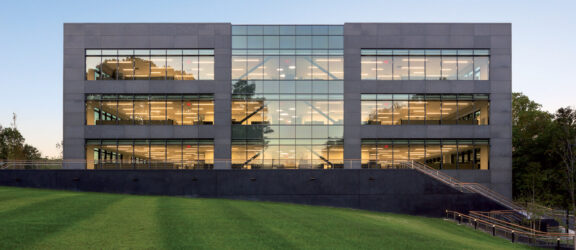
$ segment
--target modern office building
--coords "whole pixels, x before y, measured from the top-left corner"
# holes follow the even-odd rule
[[[97,170],[102,169],[276,169],[331,169],[394,168],[405,161],[418,161],[465,181],[481,183],[511,198],[512,167],[511,116],[511,25],[502,23],[346,23],[342,25],[233,25],[229,23],[105,23],[70,23],[64,25],[64,155],[68,168]]]

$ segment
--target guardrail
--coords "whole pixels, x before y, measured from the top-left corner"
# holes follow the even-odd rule
[[[529,232],[519,231],[515,228],[503,225],[499,225],[486,220],[481,219],[453,211],[446,210],[446,219],[451,220],[461,225],[465,225],[474,229],[488,233],[495,237],[496,236],[507,239],[515,243],[520,243],[538,247],[561,249],[574,249],[575,235],[571,234],[554,233],[550,233],[535,231]]]

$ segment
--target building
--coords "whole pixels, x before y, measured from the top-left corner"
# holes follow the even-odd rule
[[[125,24],[70,23],[64,25],[64,155],[68,168],[85,169],[330,169],[393,168],[406,161],[418,161],[465,181],[481,183],[511,198],[512,167],[511,116],[511,25],[503,23],[346,23],[342,25],[233,25],[229,23],[143,23]]]

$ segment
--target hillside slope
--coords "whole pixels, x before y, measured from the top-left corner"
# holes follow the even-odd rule
[[[4,187],[0,187],[0,249],[31,248],[69,249],[74,248],[134,248],[255,249],[447,249],[490,249],[527,248],[439,219],[345,209],[277,203],[151,196],[143,196],[74,192]]]

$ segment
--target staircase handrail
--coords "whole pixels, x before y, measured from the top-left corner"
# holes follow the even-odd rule
[[[562,233],[553,233],[545,232],[535,229],[516,224],[491,217],[479,211],[469,211],[469,215],[473,217],[475,217],[491,222],[495,224],[499,224],[497,223],[503,224],[514,227],[518,229],[518,231],[523,231],[521,230],[527,231],[530,233],[541,234],[554,235],[558,234],[559,235],[564,235],[562,236],[566,235]]]
[[[419,162],[413,161],[402,162],[409,167],[427,175],[443,182],[462,191],[466,190],[466,191],[479,194],[499,203],[504,206],[517,212],[519,212],[525,215],[525,210],[524,208],[498,193],[493,191],[486,187],[480,184],[476,183],[468,183],[462,182],[455,178],[436,169],[430,167],[425,164]]]

